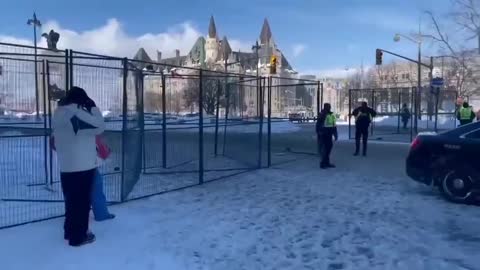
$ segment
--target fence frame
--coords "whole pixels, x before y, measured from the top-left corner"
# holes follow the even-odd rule
[[[43,109],[42,134],[37,136],[43,138],[43,169],[46,177],[40,185],[51,188],[58,183],[53,176],[58,173],[53,166],[53,152],[49,144],[49,138],[52,129],[51,120],[54,100],[50,92],[51,75],[50,64],[62,65],[65,91],[77,84],[75,75],[79,73],[82,67],[116,70],[121,73],[121,108],[122,114],[120,136],[121,140],[120,159],[121,164],[120,172],[115,171],[106,173],[105,176],[112,175],[119,175],[120,179],[119,191],[119,199],[111,200],[113,204],[139,199],[210,182],[254,170],[272,166],[272,87],[289,86],[315,86],[316,100],[316,118],[319,114],[323,100],[323,83],[313,80],[286,78],[279,76],[260,76],[211,70],[204,70],[200,68],[186,67],[83,52],[71,50],[52,50],[38,47],[36,49],[54,52],[58,54],[48,55],[49,59],[37,60],[35,66],[41,64],[42,70],[34,72],[35,80],[41,75],[43,91]],[[141,164],[140,173],[145,173],[145,152],[146,130],[145,125],[144,74],[152,75],[151,71],[138,68],[139,65],[150,65],[160,67],[161,71],[152,74],[159,76],[161,81],[162,113],[161,119],[162,147],[162,161],[160,166],[163,170],[168,168],[168,156],[167,145],[169,144],[167,120],[167,93],[166,79],[174,76],[163,71],[167,69],[179,68],[198,72],[198,75],[186,76],[198,80],[198,103],[199,111],[198,134],[198,166],[197,170],[182,172],[198,174],[198,181],[193,184],[167,190],[157,191],[130,199],[127,188],[129,180],[127,153],[129,122],[134,120],[136,124],[134,132],[140,132],[141,140]],[[204,78],[210,78],[217,81],[215,118],[214,151],[215,157],[225,154],[226,137],[228,132],[229,122],[231,87],[235,84],[243,84],[255,81],[258,88],[255,93],[258,104],[258,122],[248,123],[258,127],[258,143],[255,166],[248,167],[209,169],[205,169],[205,126],[203,109],[204,105]],[[130,95],[129,84],[130,78],[138,82],[134,84],[136,99],[136,119],[130,120],[128,115]],[[224,131],[223,136],[223,149],[219,151],[220,131],[220,98],[226,98]],[[59,217],[64,214],[59,212],[37,218],[33,217],[28,222],[16,222],[4,225],[0,224],[1,229]],[[0,52],[0,58],[11,57],[13,61],[27,61],[31,57],[37,58],[38,54]],[[10,199],[0,198],[0,201],[40,203],[44,204],[64,202],[62,199]],[[207,180],[205,174],[214,171],[233,172],[229,175]],[[0,43],[0,46],[11,46],[15,48],[33,49],[34,47],[4,43]],[[96,60],[117,63],[120,67],[108,64],[104,65],[95,64]],[[225,78],[224,97],[220,95],[221,81]],[[267,146],[264,145],[264,124],[267,124]],[[292,82],[284,84],[273,84],[275,79]],[[77,60],[92,60],[92,64],[81,63]],[[267,164],[263,164],[265,149],[267,153]],[[177,174],[179,171],[170,171],[163,174]],[[238,80],[228,81],[229,78],[237,78]],[[41,82],[35,82],[37,89]],[[8,137],[0,135],[0,140]],[[38,185],[34,183],[31,187]]]

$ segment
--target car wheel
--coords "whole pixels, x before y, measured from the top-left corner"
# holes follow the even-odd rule
[[[459,170],[449,170],[444,176],[441,180],[439,187],[445,197],[450,201],[457,203],[469,203],[473,200],[473,196],[472,189],[473,191],[474,182],[472,176],[468,173],[463,172]]]

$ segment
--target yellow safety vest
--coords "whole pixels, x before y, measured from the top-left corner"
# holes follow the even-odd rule
[[[331,114],[327,114],[327,115],[325,119],[324,127],[328,128],[333,127],[337,126],[336,125],[336,119],[335,115]]]
[[[468,108],[462,107],[459,112],[460,112],[460,119],[463,120],[469,120],[471,119],[471,115],[473,110],[472,111],[472,107],[466,107]]]

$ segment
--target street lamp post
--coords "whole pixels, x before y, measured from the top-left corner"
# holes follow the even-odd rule
[[[39,97],[38,84],[37,57],[37,33],[36,31],[37,27],[41,27],[41,22],[37,18],[36,14],[34,11],[33,18],[27,21],[27,25],[31,25],[33,26],[34,38],[34,63],[35,83],[35,88],[36,108],[36,118],[39,119]]]
[[[404,35],[400,34],[395,34],[394,39],[395,42],[399,42],[401,38],[402,37],[417,44],[418,48],[418,54],[417,67],[418,65],[417,78],[418,82],[417,83],[417,90],[415,94],[415,99],[414,103],[415,109],[415,116],[414,125],[415,133],[419,132],[418,131],[418,118],[421,118],[421,114],[420,110],[421,106],[421,91],[422,87],[421,70],[421,54],[422,56],[421,50],[422,42],[420,28],[419,29],[418,39],[414,39]]]

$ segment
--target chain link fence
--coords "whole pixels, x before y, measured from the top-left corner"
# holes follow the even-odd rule
[[[348,98],[349,110],[350,114],[356,108],[360,106],[362,102],[367,102],[369,106],[377,112],[377,116],[373,120],[370,126],[370,139],[379,140],[406,142],[410,142],[418,132],[438,131],[455,128],[457,124],[456,117],[456,100],[457,96],[455,91],[443,90],[438,95],[426,88],[422,89],[419,94],[416,88],[404,87],[402,88],[368,89],[350,89]],[[350,116],[348,122],[349,138],[352,139],[355,134],[355,118]]]

